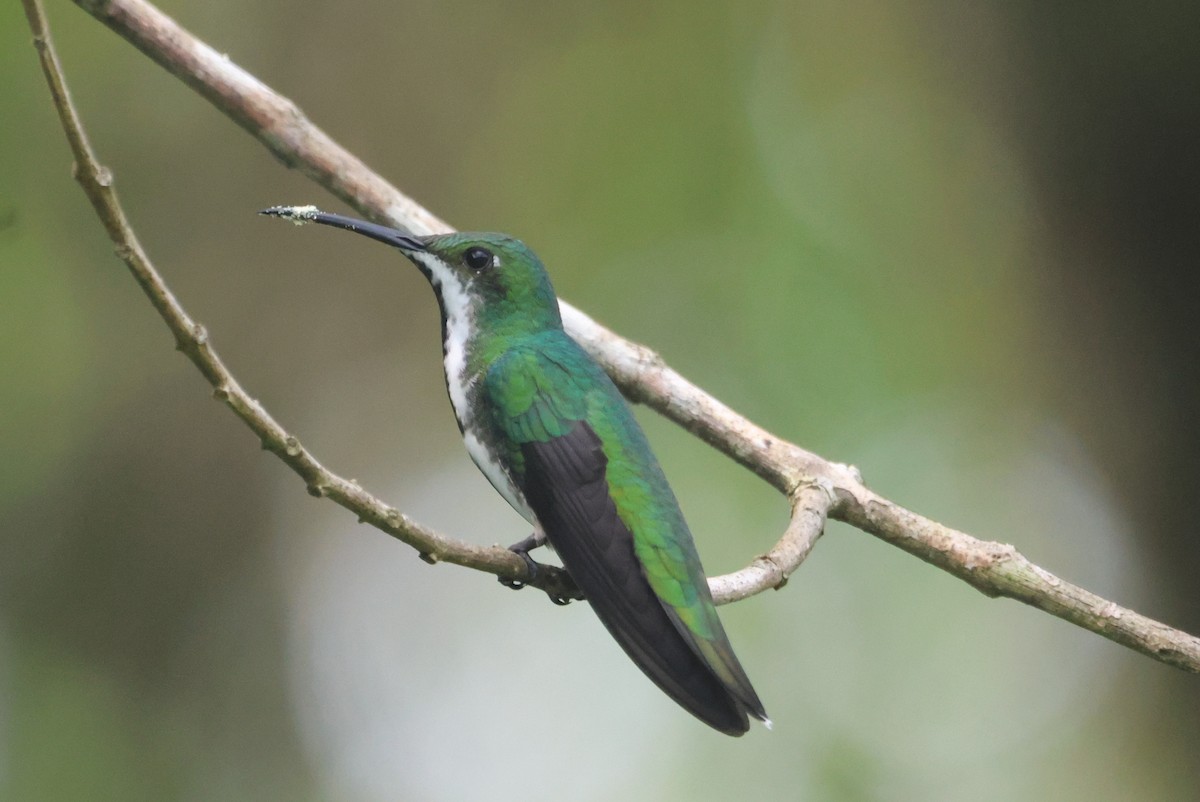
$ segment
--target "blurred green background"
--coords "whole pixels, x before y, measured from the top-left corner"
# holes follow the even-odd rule
[[[377,170],[457,227],[514,232],[542,254],[561,294],[621,333],[655,347],[684,374],[780,436],[861,468],[872,487],[908,506],[984,538],[1004,540],[1063,577],[1174,625],[1200,632],[1200,553],[1193,512],[1200,471],[1200,336],[1196,335],[1200,64],[1194,3],[1131,4],[772,2],[554,4],[175,2],[164,10],[285,95]],[[537,593],[510,593],[482,574],[419,562],[412,551],[316,499],[217,402],[123,269],[78,188],[18,4],[0,8],[0,513],[0,798],[7,800],[456,800],[466,799],[1187,800],[1200,797],[1200,681],[1011,601],[996,601],[862,533],[835,523],[787,588],[723,609],[733,639],[777,726],[733,741],[684,715],[633,668],[582,604],[559,610]],[[428,523],[477,542],[513,542],[527,531],[465,457],[444,392],[434,299],[416,271],[380,246],[344,234],[268,223],[253,212],[279,202],[342,206],[278,162],[204,102],[72,4],[50,1],[51,22],[82,114],[150,254],[244,384],[328,465]],[[713,574],[734,570],[775,541],[786,507],[761,483],[661,420],[643,414]]]

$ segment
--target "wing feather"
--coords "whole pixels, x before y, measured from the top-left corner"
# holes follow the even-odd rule
[[[632,534],[620,518],[605,481],[605,459],[599,438],[585,422],[579,422],[564,436],[523,445],[527,477],[525,497],[564,564],[610,633],[648,677],[683,707],[721,732],[740,735],[748,729],[747,713],[684,638],[643,574],[643,567],[634,550]]]
[[[486,372],[484,383],[494,424],[503,434],[495,442],[508,444],[510,471],[546,536],[608,630],[639,667],[673,699],[714,728],[737,736],[748,730],[748,714],[765,720],[765,711],[730,646],[708,592],[706,579],[675,498],[622,396],[601,369],[570,339],[559,331],[535,347],[511,348]]]

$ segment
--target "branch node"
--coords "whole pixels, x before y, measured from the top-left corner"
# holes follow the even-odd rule
[[[433,552],[419,552],[418,555],[420,559],[430,565],[435,565],[441,560],[440,556]]]
[[[837,503],[837,491],[832,480],[828,477],[803,474],[796,481],[788,493],[789,500],[794,507],[799,504],[802,491],[808,488],[814,488],[822,491],[828,499],[830,508]]]
[[[296,457],[301,454],[302,448],[297,438],[294,436],[289,435],[285,440],[285,452],[288,457]]]
[[[213,398],[222,402],[228,402],[231,394],[228,386],[223,384],[215,387],[212,393]],[[263,446],[266,447],[265,441]]]
[[[318,498],[322,498],[327,496],[329,492],[329,488],[326,484],[313,483],[306,486],[309,495]]]

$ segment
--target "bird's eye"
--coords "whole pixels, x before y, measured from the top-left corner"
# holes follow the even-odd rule
[[[464,253],[463,258],[466,265],[472,270],[478,272],[494,264],[495,260],[494,254],[490,251],[481,247],[474,247],[469,249]]]

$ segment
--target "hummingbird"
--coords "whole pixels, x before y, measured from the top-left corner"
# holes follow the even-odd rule
[[[424,236],[307,207],[283,206],[261,212],[300,224],[312,222],[349,230],[394,247],[418,267],[433,288],[440,307],[446,387],[469,456],[503,498],[534,527],[534,534],[511,547],[536,572],[529,551],[548,542],[604,626],[637,666],[674,701],[715,730],[737,737],[748,731],[750,716],[771,726],[763,706],[735,654],[719,618],[694,541],[675,496],[629,405],[601,366],[564,331],[557,297],[541,260],[522,241],[497,233],[458,233]]]

